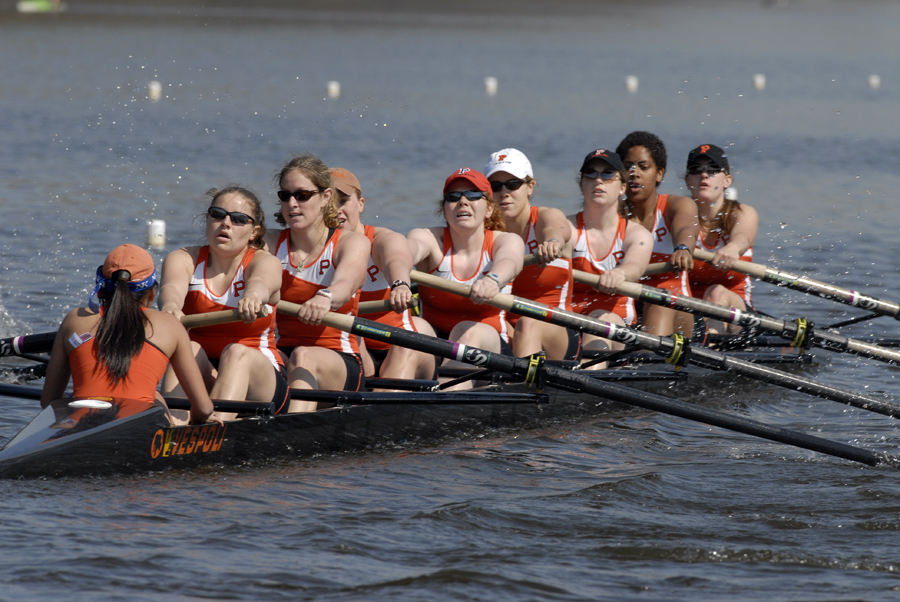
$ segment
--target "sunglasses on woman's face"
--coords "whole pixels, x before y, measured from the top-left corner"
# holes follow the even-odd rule
[[[499,192],[504,185],[510,192],[515,191],[525,184],[525,181],[522,179],[511,179],[504,182],[491,181],[490,184],[493,192]]]
[[[614,180],[619,174],[617,171],[611,170],[607,170],[600,172],[596,171],[586,172],[582,172],[582,177],[589,179],[597,179],[598,177],[602,180],[606,182]]]
[[[209,208],[207,212],[210,217],[215,220],[223,220],[227,217],[230,217],[232,224],[239,225],[245,225],[249,223],[255,223],[255,220],[250,216],[241,212],[229,212],[219,207],[214,206]]]
[[[317,194],[323,191],[325,189],[311,190],[298,189],[294,191],[280,190],[276,193],[281,202],[288,202],[292,197],[297,199],[298,202],[305,202]]]
[[[472,201],[484,198],[485,193],[478,191],[453,191],[455,192],[444,193],[444,203],[455,203],[460,201],[463,196],[467,199]]]
[[[711,177],[717,175],[725,170],[715,165],[708,164],[704,165],[695,164],[688,167],[687,172],[690,175],[699,175],[705,172]]]

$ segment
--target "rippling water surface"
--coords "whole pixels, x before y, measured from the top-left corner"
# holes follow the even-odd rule
[[[0,13],[0,187],[5,210],[0,229],[0,330],[6,335],[53,330],[68,309],[84,301],[95,268],[110,248],[123,242],[143,243],[148,219],[167,220],[169,249],[198,241],[202,193],[237,181],[259,192],[275,212],[271,175],[292,153],[310,151],[359,175],[367,199],[366,220],[404,230],[430,223],[445,175],[464,164],[479,169],[493,150],[514,145],[531,157],[540,184],[535,201],[573,211],[579,202],[573,176],[585,153],[641,128],[661,135],[671,158],[663,192],[678,192],[687,150],[707,140],[728,147],[740,197],[761,211],[757,260],[887,299],[900,299],[897,272],[898,106],[896,3],[819,1],[651,3],[534,3],[474,9],[472,4],[403,5],[392,12],[272,3],[257,7],[197,8],[178,3],[84,4],[71,0],[69,13],[54,16]],[[900,588],[900,488],[896,469],[873,469],[635,409],[602,414],[591,419],[356,455],[120,478],[0,482],[0,599],[235,600],[548,600],[895,600]],[[895,451],[899,432],[892,420],[790,392],[725,376],[671,394],[778,425],[881,451]],[[875,362],[820,353],[805,374],[837,386],[897,394],[896,369]],[[829,302],[759,284],[754,293],[758,306],[780,317],[808,316],[822,326],[855,314]],[[35,401],[3,397],[0,442],[10,438],[36,414]],[[882,318],[847,331],[896,336],[896,321]],[[149,102],[146,85],[155,78],[163,85],[163,100]],[[341,81],[341,98],[325,99],[329,80]],[[487,75],[499,79],[497,97],[483,93]],[[625,91],[626,75],[639,76],[638,93]],[[755,73],[766,74],[766,90],[753,89]],[[881,75],[881,88],[869,88],[869,74]]]

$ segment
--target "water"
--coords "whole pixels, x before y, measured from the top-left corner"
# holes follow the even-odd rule
[[[120,242],[143,243],[148,219],[167,220],[169,250],[198,241],[202,193],[237,181],[259,192],[275,212],[271,176],[291,154],[308,151],[357,173],[367,199],[365,220],[403,230],[431,223],[443,180],[457,166],[481,168],[492,150],[513,145],[529,155],[540,181],[536,202],[573,211],[579,202],[573,176],[586,152],[598,146],[614,147],[629,130],[649,129],[666,140],[670,159],[663,192],[684,192],[678,177],[689,149],[704,141],[728,146],[741,199],[760,210],[757,260],[887,299],[900,299],[896,277],[897,132],[897,3],[817,1],[652,3],[559,2],[480,5],[401,3],[390,9],[269,2],[249,9],[234,1],[219,10],[176,3],[81,4],[70,0],[70,13],[54,17],[0,12],[0,136],[0,182],[6,214],[0,224],[2,335],[53,330],[68,309],[83,302],[105,253]],[[900,585],[896,534],[900,527],[896,470],[867,468],[640,410],[572,423],[360,455],[110,479],[0,482],[0,600],[98,598],[114,600],[232,599],[565,600],[894,600]],[[874,449],[893,452],[899,431],[891,420],[772,387],[743,383],[689,390],[682,397],[771,423]],[[851,389],[896,393],[896,369],[871,361],[819,352],[810,376]],[[808,316],[821,326],[857,314],[832,303],[759,283],[756,304],[778,317]],[[36,402],[4,397],[0,441],[10,438],[36,413]],[[896,335],[895,321],[883,318],[847,332]],[[156,78],[164,88],[161,102],[147,101],[147,84]],[[341,81],[343,95],[334,101],[325,98],[327,81]],[[483,93],[487,75],[499,79],[497,97]],[[628,74],[641,79],[637,95],[624,90]],[[755,73],[767,75],[765,91],[752,88]],[[882,76],[880,90],[867,87],[872,73]]]

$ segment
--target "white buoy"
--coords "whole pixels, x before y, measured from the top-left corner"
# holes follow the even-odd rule
[[[488,97],[492,97],[496,95],[498,87],[498,82],[496,78],[491,76],[487,76],[484,81],[485,91]]]
[[[626,88],[629,93],[637,93],[639,86],[639,82],[638,77],[633,75],[626,76]]]
[[[880,76],[876,74],[869,75],[868,81],[870,88],[874,89],[878,89],[881,84],[881,80]]]
[[[766,75],[759,73],[754,75],[753,80],[753,84],[756,90],[764,90],[766,86]]]
[[[162,86],[160,82],[156,80],[153,80],[148,83],[148,98],[152,101],[160,101],[162,94]]]
[[[150,247],[164,247],[166,242],[166,224],[164,220],[158,219],[155,219],[148,221],[148,228],[146,244]]]
[[[732,187],[727,187],[724,192],[724,199],[731,201],[738,201],[738,192],[736,188]]]
[[[332,80],[327,83],[327,92],[328,98],[335,99],[340,97],[341,89],[340,82]]]

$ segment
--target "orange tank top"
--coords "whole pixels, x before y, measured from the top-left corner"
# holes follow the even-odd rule
[[[127,376],[114,386],[106,369],[97,356],[96,339],[91,336],[73,334],[69,340],[75,347],[68,357],[73,380],[75,397],[121,397],[141,400],[151,404],[155,401],[157,389],[169,363],[169,358],[157,347],[147,340],[141,351],[133,357]]]
[[[543,268],[539,265],[526,266],[515,278],[512,287],[512,294],[556,308],[572,311],[572,297],[573,287],[572,264],[571,259],[560,257]],[[535,231],[539,213],[539,207],[532,207],[525,242],[525,254],[533,254],[539,245]]]
[[[251,324],[239,322],[189,329],[190,339],[199,343],[209,358],[215,359],[220,357],[227,344],[237,343],[256,349],[263,353],[277,370],[283,363],[275,345],[275,308],[268,304],[269,312],[267,317],[257,319]],[[231,283],[223,293],[219,294],[211,289],[206,279],[206,268],[209,257],[209,246],[201,247],[182,310],[187,315],[206,313],[215,311],[236,309],[243,296],[245,287],[245,271],[256,251],[253,247],[248,249]]]
[[[371,254],[369,260],[363,285],[360,289],[359,298],[360,302],[389,300],[391,292],[390,284],[386,281],[384,275],[375,263]],[[392,310],[370,314],[363,317],[380,323],[411,331],[416,332],[410,312],[407,308],[401,315]],[[389,349],[390,345],[386,343],[372,339],[366,339],[366,346],[370,349]],[[375,227],[365,224],[365,235],[374,246],[374,239]]]
[[[335,275],[334,257],[341,234],[341,230],[334,230],[320,254],[310,262],[301,267],[293,264],[290,255],[290,229],[283,229],[280,233],[275,253],[276,257],[281,261],[283,269],[282,275],[281,298],[292,303],[301,304],[312,298],[318,290],[328,288]],[[278,314],[276,323],[277,329],[277,345],[285,347],[310,346],[322,347],[345,353],[354,354],[360,353],[356,337],[340,330],[324,326],[315,326],[304,324],[294,317]],[[340,308],[334,312],[346,315],[357,316],[359,297],[357,292]]]
[[[665,218],[669,194],[659,194],[654,216],[654,222],[650,230],[653,240],[653,248],[650,263],[668,262],[674,250],[674,241],[670,226]],[[644,276],[640,279],[640,283],[647,286],[666,289],[679,294],[690,296],[691,294],[687,277],[687,272],[683,271],[677,274],[666,273],[650,276]]]
[[[724,272],[716,269],[704,261],[695,261],[694,267],[689,274],[689,279],[692,295],[701,299],[710,287],[717,284],[724,286],[742,298],[749,308],[751,304],[751,292],[752,288],[750,276],[733,271]],[[696,247],[702,249],[713,252],[725,246],[730,241],[727,233],[717,233],[708,235],[708,239],[716,241],[708,246],[701,233],[697,240]],[[739,259],[751,263],[753,256],[753,251],[751,246]]]
[[[441,334],[448,335],[456,324],[465,321],[482,322],[496,329],[504,342],[508,342],[505,312],[487,304],[477,305],[468,299],[449,293],[423,286],[420,290],[425,319]],[[461,278],[457,276],[453,268],[453,248],[449,228],[444,228],[443,245],[443,257],[439,265],[429,273],[454,282],[470,285],[491,271],[492,261],[493,231],[486,230],[479,266],[471,276]],[[508,284],[501,292],[508,293],[512,290]]]
[[[618,266],[624,257],[624,242],[627,226],[627,220],[619,215],[615,237],[610,247],[603,256],[597,257],[590,248],[582,212],[578,212],[577,217],[576,241],[573,247],[573,269],[592,274],[601,274]],[[634,300],[629,297],[621,295],[609,295],[598,291],[584,284],[574,283],[573,303],[574,311],[583,315],[589,315],[596,311],[613,312],[623,319],[626,325],[633,325],[636,319]]]

